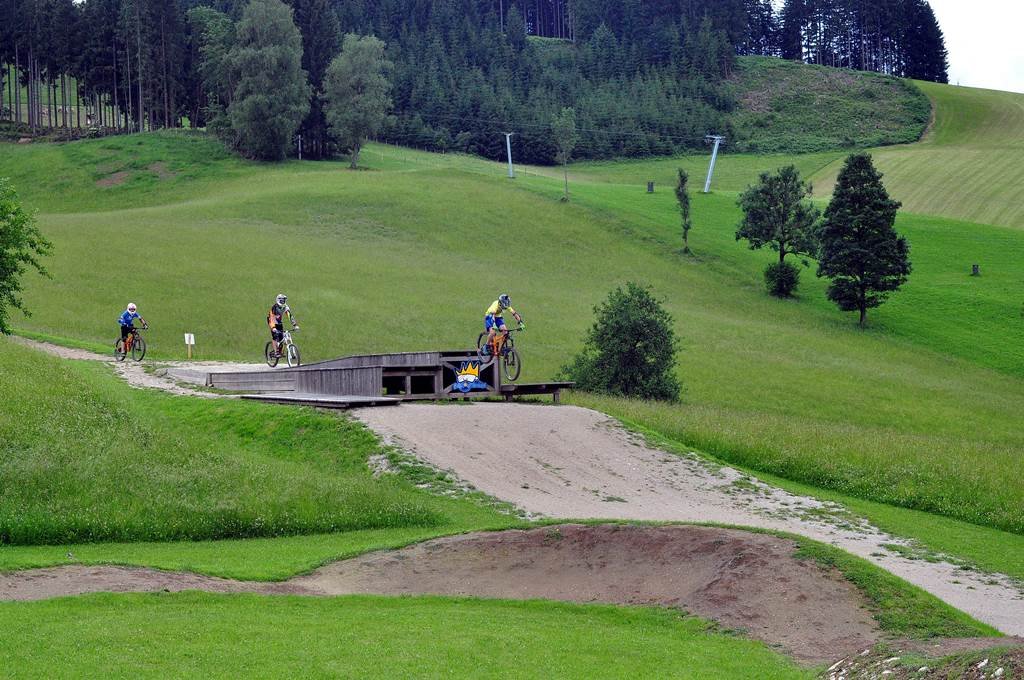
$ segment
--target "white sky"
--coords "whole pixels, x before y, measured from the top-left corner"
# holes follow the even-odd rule
[[[1020,38],[1024,27],[1024,0],[930,0],[946,39],[950,65],[949,77],[951,83],[993,89],[1024,92],[1024,41]]]

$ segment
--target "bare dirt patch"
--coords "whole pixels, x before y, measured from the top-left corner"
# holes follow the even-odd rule
[[[129,171],[119,171],[96,181],[96,186],[100,188],[109,188],[121,185],[128,181],[131,177],[132,173]]]
[[[137,568],[73,566],[0,574],[0,600],[29,600],[95,592],[137,592],[193,590],[329,596],[362,593],[391,594],[429,594],[511,599],[547,599],[588,603],[677,607],[778,647],[807,662],[823,662],[873,645],[882,637],[857,590],[838,573],[827,571],[814,562],[793,558],[797,546],[790,540],[736,530],[690,526],[565,525],[527,530],[471,534],[433,540],[401,550],[379,552],[336,563],[281,584],[253,583]]]
[[[178,175],[170,170],[164,162],[154,162],[147,167],[148,170],[156,175],[159,180],[164,181],[172,179]]]
[[[681,456],[652,448],[608,416],[578,407],[482,403],[464,406],[403,405],[395,409],[359,410],[355,415],[390,443],[453,475],[490,496],[514,504],[524,513],[554,517],[697,522],[751,526],[794,533],[837,546],[872,562],[1008,634],[1024,635],[1024,597],[1020,585],[1005,576],[979,573],[948,561],[915,559],[915,548],[906,540],[884,533],[839,505],[789,493],[729,467],[715,465],[695,454]],[[515,445],[499,446],[479,433],[491,431],[495,422],[515,433]]]

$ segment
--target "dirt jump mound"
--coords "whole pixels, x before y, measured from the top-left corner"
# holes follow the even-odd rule
[[[385,594],[429,594],[514,599],[546,599],[590,603],[676,607],[779,647],[803,661],[821,663],[869,646],[882,637],[857,590],[838,573],[827,571],[812,561],[793,558],[797,546],[791,540],[743,531],[694,526],[562,525],[528,530],[470,534],[433,540],[396,551],[382,551],[335,563],[283,583],[253,583],[135,568],[78,566],[0,574],[0,599],[35,599],[99,591],[132,592],[195,590],[324,596],[362,593]]]

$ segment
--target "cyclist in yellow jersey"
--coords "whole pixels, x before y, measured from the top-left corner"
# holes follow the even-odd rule
[[[516,319],[519,323],[520,330],[525,330],[525,324],[521,315],[511,307],[510,297],[506,294],[502,294],[496,301],[489,306],[485,314],[485,330],[488,334],[487,347],[493,347],[494,338],[497,332],[507,332],[507,327],[504,320],[503,315],[506,310],[510,312]]]

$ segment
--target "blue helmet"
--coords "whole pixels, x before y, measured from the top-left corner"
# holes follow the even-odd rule
[[[510,296],[506,294],[501,294],[498,299],[501,306],[507,308],[511,306]]]

